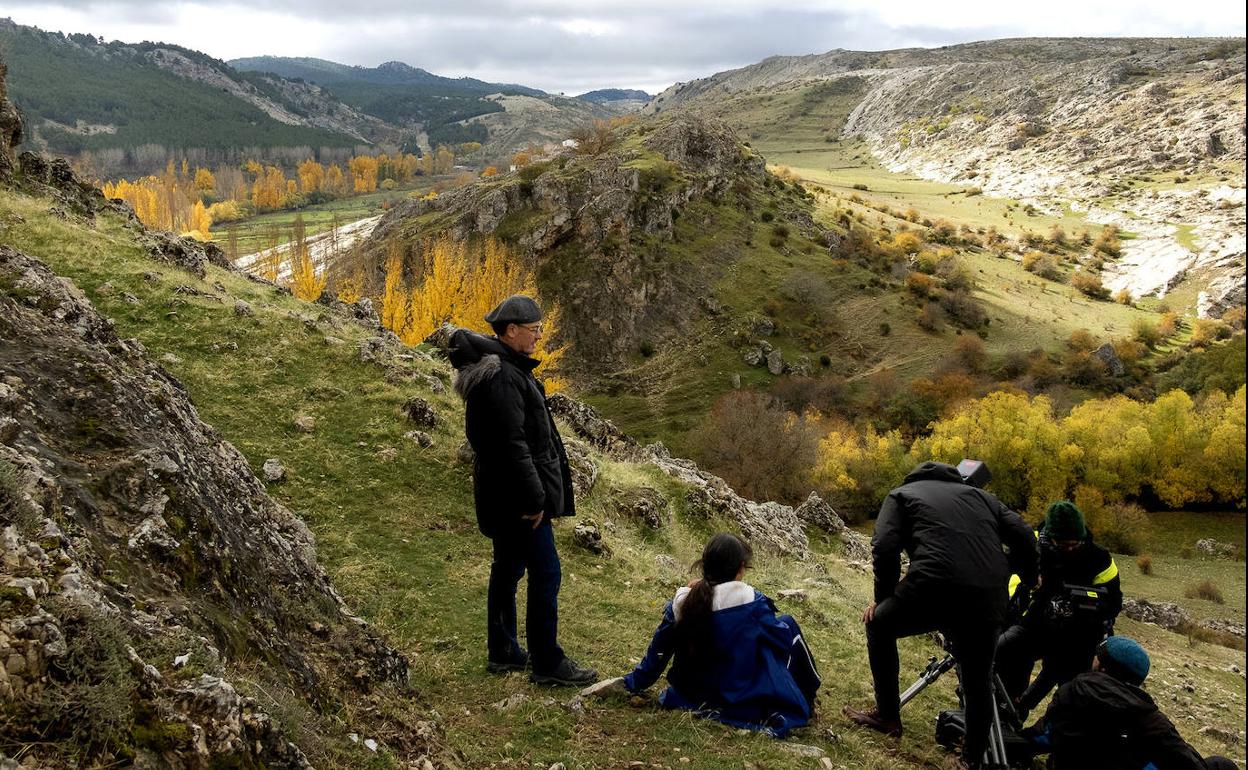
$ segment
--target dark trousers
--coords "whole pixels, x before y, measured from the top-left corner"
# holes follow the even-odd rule
[[[958,665],[965,706],[966,730],[963,754],[969,761],[978,761],[986,750],[992,714],[992,662],[997,639],[1000,611],[989,597],[976,594],[961,595],[953,588],[947,602],[891,597],[878,604],[872,621],[866,624],[868,653],[875,689],[876,707],[882,719],[891,721],[900,720],[898,639],[934,631],[941,631],[950,643]]]
[[[521,523],[513,530],[493,537],[493,555],[487,595],[487,649],[490,660],[503,661],[516,657],[522,649],[518,641],[516,593],[520,579],[528,572],[526,623],[526,632],[532,666],[535,671],[544,672],[554,669],[565,656],[557,641],[558,621],[558,595],[561,583],[561,568],[550,521],[546,520],[535,530]]]
[[[1016,701],[1020,713],[1029,712],[1036,708],[1053,688],[1070,680],[1080,673],[1090,670],[1096,647],[1100,640],[1093,631],[1062,633],[1060,629],[1042,624],[1016,624],[1005,631],[998,642],[996,656],[996,669],[1009,696]],[[1036,661],[1043,661],[1040,673],[1031,682],[1031,674]]]

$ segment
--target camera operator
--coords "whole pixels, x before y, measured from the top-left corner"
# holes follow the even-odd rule
[[[1070,501],[1060,501],[1048,506],[1043,524],[1037,535],[1040,547],[1040,583],[1028,600],[1021,596],[1023,616],[1001,636],[997,652],[997,672],[1022,718],[1039,704],[1052,688],[1090,669],[1097,644],[1109,633],[1122,606],[1122,595],[1117,565],[1107,550],[1093,542],[1082,512]],[[1029,687],[1032,669],[1038,660],[1043,662],[1041,672]]]
[[[1174,725],[1158,708],[1143,686],[1150,667],[1149,655],[1133,639],[1117,636],[1105,639],[1096,647],[1091,671],[1079,674],[1058,689],[1043,718],[1026,731],[1039,749],[1050,751],[1048,766],[1052,770],[1081,770],[1085,768],[1100,770],[1234,770],[1236,763],[1224,757],[1203,758],[1180,735]]]
[[[875,599],[863,613],[876,700],[874,708],[859,710],[846,706],[842,712],[854,723],[894,736],[901,736],[897,639],[937,630],[945,635],[960,666],[967,727],[963,750],[963,761],[976,766],[985,753],[991,719],[993,654],[1007,604],[1006,586],[1012,566],[1028,585],[1034,584],[1037,567],[1036,544],[1033,530],[994,496],[979,488],[989,477],[984,464],[965,460],[958,468],[938,462],[923,463],[906,476],[903,485],[889,492],[881,507],[872,541]],[[905,578],[900,580],[900,555],[905,550],[911,561]]]

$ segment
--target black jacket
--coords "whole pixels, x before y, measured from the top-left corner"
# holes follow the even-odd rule
[[[1058,689],[1039,727],[1048,737],[1051,746],[1050,767],[1056,770],[1138,770],[1151,762],[1160,770],[1205,770],[1204,760],[1179,734],[1168,718],[1161,713],[1147,692],[1120,680],[1103,671],[1091,671],[1079,675]]]
[[[575,511],[570,467],[564,447],[546,403],[544,389],[532,374],[539,361],[514,351],[496,339],[460,329],[452,335],[448,350],[451,362],[458,371],[455,387],[466,403],[466,436],[474,451],[474,494],[478,524],[483,534],[492,537],[509,534],[518,523],[519,517],[541,512],[548,518],[573,515]]]
[[[1067,554],[1047,543],[1043,535],[1040,540],[1040,585],[1031,595],[1030,605],[1023,619],[1024,625],[1045,625],[1053,621],[1049,606],[1053,598],[1064,592],[1066,586],[1086,586],[1103,588],[1107,592],[1096,617],[1083,620],[1075,617],[1076,621],[1085,623],[1098,639],[1108,623],[1112,623],[1121,610],[1123,598],[1117,566],[1111,554],[1104,548],[1094,543],[1090,532],[1081,547]]]
[[[875,582],[874,597],[878,603],[891,596],[925,600],[959,602],[959,588],[994,598],[992,612],[1004,615],[1007,585],[1011,571],[1019,573],[1027,585],[1034,585],[1037,570],[1036,542],[1032,528],[991,494],[965,483],[953,466],[927,461],[908,474],[903,485],[889,492],[881,507],[872,541]],[[901,551],[908,553],[910,564],[905,578],[899,582]]]

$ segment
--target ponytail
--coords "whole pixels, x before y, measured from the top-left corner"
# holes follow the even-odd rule
[[[712,537],[705,547],[701,559],[693,565],[693,569],[701,573],[701,579],[695,582],[681,604],[681,616],[676,625],[680,651],[688,655],[697,655],[713,653],[714,639],[712,618],[715,586],[735,580],[743,567],[749,567],[752,560],[752,550],[749,545],[732,534],[720,533]]]

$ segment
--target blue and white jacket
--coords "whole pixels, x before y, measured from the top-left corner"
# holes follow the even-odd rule
[[[781,738],[791,730],[809,723],[813,711],[787,667],[800,631],[789,616],[779,616],[771,599],[742,581],[731,581],[714,587],[713,613],[715,653],[692,661],[676,653],[678,647],[676,627],[681,605],[691,589],[682,587],[668,604],[643,660],[623,680],[629,692],[641,692],[656,682],[674,656],[667,687],[659,696],[659,703],[666,708],[690,710],[733,726],[762,731]]]

